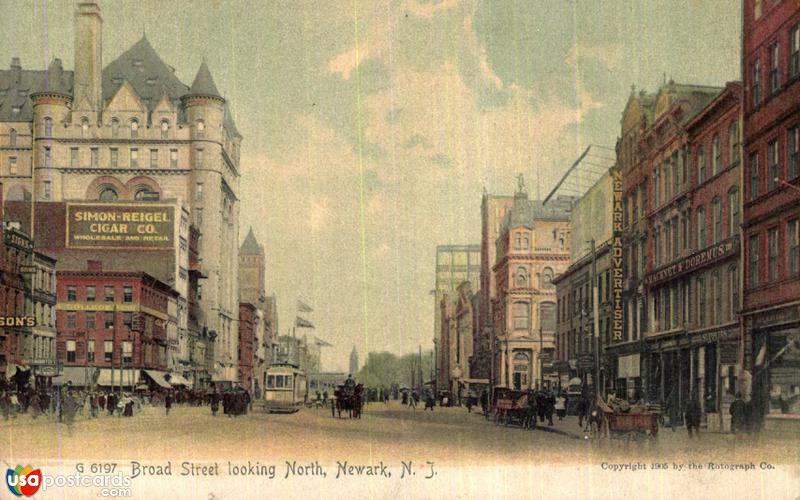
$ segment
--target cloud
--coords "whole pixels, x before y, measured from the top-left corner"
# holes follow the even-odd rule
[[[369,49],[365,46],[360,46],[357,48],[353,48],[337,55],[329,61],[327,67],[329,72],[340,75],[345,80],[349,80],[354,69],[356,69],[361,62],[369,58]]]
[[[419,17],[430,18],[437,14],[450,9],[458,5],[458,0],[406,0],[404,7],[410,12]]]

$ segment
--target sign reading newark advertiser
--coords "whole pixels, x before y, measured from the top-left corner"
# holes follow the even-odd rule
[[[118,248],[163,249],[172,247],[174,238],[174,207],[170,205],[99,203],[67,203],[66,246],[72,248]]]

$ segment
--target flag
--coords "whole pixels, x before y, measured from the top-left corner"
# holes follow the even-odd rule
[[[304,328],[314,328],[314,325],[309,321],[305,319],[298,316],[297,315],[295,322],[295,327]]]
[[[316,345],[321,347],[325,346],[326,347],[331,346],[333,345],[317,337],[315,337],[315,343]]]
[[[313,312],[313,309],[309,306],[300,300],[298,298],[297,303],[297,310],[300,312],[304,312],[308,313]]]

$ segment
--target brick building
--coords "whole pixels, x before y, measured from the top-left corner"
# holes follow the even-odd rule
[[[790,1],[745,0],[743,13],[744,129],[744,153],[745,167],[743,187],[744,295],[743,319],[748,340],[753,343],[744,362],[752,371],[752,396],[759,413],[766,415],[765,424],[774,427],[797,421],[800,405],[800,249],[798,232],[800,223],[800,103],[800,4]]]
[[[260,319],[257,313],[258,309],[254,305],[247,303],[240,303],[239,310],[238,354],[237,358],[238,372],[238,381],[241,386],[252,394],[255,392],[254,379],[254,357],[256,346],[256,333],[257,323]]]
[[[168,367],[167,340],[168,303],[178,295],[171,287],[143,272],[104,271],[101,261],[89,261],[85,270],[57,271],[57,306],[56,323],[59,334],[57,341],[57,355],[60,363],[65,369],[62,375],[75,385],[90,384],[90,378],[77,376],[81,370],[70,370],[69,367],[80,367],[92,374],[97,385],[103,387],[122,384],[125,388],[138,385],[143,371],[147,376],[144,381],[154,388],[167,388],[173,385],[188,385],[177,373],[165,378]],[[116,371],[112,380],[112,365]]]

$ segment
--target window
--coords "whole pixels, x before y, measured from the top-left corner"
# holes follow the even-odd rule
[[[168,139],[169,135],[169,122],[166,120],[162,120],[160,130],[161,128],[161,139]]]
[[[113,342],[109,340],[105,340],[107,341],[104,341],[104,360],[107,362],[111,362],[113,358]]]
[[[138,138],[138,134],[139,124],[137,120],[133,119],[130,123],[130,127],[131,139],[135,139]]]
[[[528,386],[528,377],[530,366],[530,361],[527,354],[520,352],[516,352],[513,357],[513,368],[514,372],[513,377],[513,383],[515,390],[522,390]]]
[[[198,201],[202,201],[203,197],[203,183],[201,182],[197,182],[196,185],[195,200]],[[520,236],[518,234],[517,236],[517,240],[520,240]]]
[[[787,131],[787,148],[788,170],[787,180],[792,180],[796,178],[800,175],[799,155],[800,145],[800,127],[796,125]]]
[[[123,290],[123,302],[128,303],[129,303],[133,302],[133,287],[130,285],[124,285]]]
[[[794,78],[800,75],[800,25],[796,25],[791,29],[789,38],[790,48],[789,78]]]
[[[118,195],[116,190],[111,187],[105,187],[100,191],[99,198],[100,201],[114,201],[118,199]]]
[[[77,299],[77,287],[73,285],[69,285],[68,287],[67,285],[67,301],[70,302],[75,302]]]
[[[15,129],[11,129],[9,132],[9,146],[13,148],[16,147],[17,135],[17,133]]]
[[[698,314],[698,326],[705,326],[706,318],[706,285],[704,276],[697,277]]]
[[[762,1],[764,0],[754,0],[754,17],[756,20],[760,18],[762,14]]]
[[[71,148],[70,153],[70,167],[74,168],[79,166],[79,149],[77,148]]]
[[[133,343],[130,341],[122,341],[122,363],[132,363],[133,359]]]
[[[779,66],[779,44],[775,42],[770,48],[770,77],[771,93],[776,94],[780,87]]]
[[[545,267],[542,272],[541,278],[541,282],[540,286],[544,289],[552,289],[553,287],[552,281],[554,277],[554,273],[552,269],[548,267]]]
[[[721,322],[722,318],[722,282],[719,269],[712,272],[713,291],[712,289],[713,296],[712,309],[712,316],[711,320],[713,324]]]
[[[115,298],[114,287],[112,286],[105,286],[104,289],[104,301],[107,302],[114,302]]]
[[[113,169],[114,168],[118,167],[118,149],[116,148],[110,148],[110,165]]]
[[[105,329],[113,329],[115,325],[115,323],[114,312],[110,311],[108,311],[104,313],[104,325]]]
[[[706,247],[706,220],[705,211],[703,207],[699,207],[697,213],[697,225],[698,233],[697,248],[698,250],[702,249]]]
[[[777,281],[778,277],[778,227],[768,230],[768,281],[771,282]]]
[[[137,168],[138,166],[138,149],[132,148],[130,151],[130,167],[133,168]]]
[[[554,302],[542,302],[539,307],[540,307],[539,313],[541,329],[545,332],[550,332],[555,331],[556,321],[555,313],[556,307]]]
[[[205,136],[205,125],[203,120],[198,120],[196,123],[196,132],[197,138],[204,138]]]
[[[204,163],[204,150],[202,149],[197,149],[196,152],[196,167],[201,168],[203,167]]]
[[[51,181],[47,180],[43,182],[43,192],[44,190],[43,196],[45,200],[48,200],[52,198],[52,185]]]
[[[17,158],[15,157],[10,157],[9,160],[9,175],[14,176],[18,175],[17,164]]]
[[[788,252],[788,263],[787,268],[789,277],[796,277],[800,269],[800,237],[798,225],[798,219],[794,219],[787,222],[786,232]]]
[[[195,221],[198,226],[202,226],[203,222],[203,209],[201,208],[196,208],[195,215]]]
[[[516,330],[525,330],[529,329],[530,312],[528,303],[522,302],[516,302],[512,304],[513,324],[513,328]]]
[[[89,120],[85,117],[84,116],[81,120],[81,138],[88,138],[88,136]]]
[[[754,62],[752,71],[753,71],[752,95],[753,101],[753,107],[755,108],[759,106],[761,101],[761,73],[760,62],[757,58]]]
[[[76,341],[72,340],[68,340],[66,343],[67,358],[67,362],[76,362]]]
[[[159,153],[158,149],[151,149],[150,152],[150,168],[154,169],[159,167]]]
[[[721,143],[719,135],[715,135],[713,139],[712,146],[712,176],[716,175],[720,172],[721,168]]]
[[[96,287],[93,285],[88,285],[90,286],[86,286],[86,301],[89,302],[94,302],[96,298]]]
[[[87,330],[92,330],[96,329],[96,311],[87,311],[85,314],[85,325]]]
[[[779,175],[778,154],[778,145],[777,140],[768,143],[768,177],[767,182],[768,190],[771,190],[777,187],[777,179]]]
[[[659,179],[660,175],[659,168],[656,168],[653,174],[653,190],[654,208],[658,207],[660,203],[660,184]]]
[[[95,360],[95,341],[90,339],[87,343],[87,361],[90,362],[94,362]]]
[[[750,199],[752,200],[756,199],[759,195],[759,157],[757,152],[753,152],[750,157]]]
[[[45,117],[44,120],[44,136],[47,137],[52,137],[52,119],[49,117]]]
[[[754,235],[749,238],[748,258],[749,256],[749,270],[748,283],[750,288],[758,287],[759,283],[759,235]]]
[[[76,312],[74,311],[68,311],[66,314],[66,328],[69,329],[75,329],[77,326]]]
[[[515,287],[525,288],[528,287],[528,273],[525,267],[518,267],[515,273],[514,284],[515,282]]]
[[[734,186],[728,191],[729,219],[729,235],[732,236],[737,235],[739,231],[740,217],[739,199],[738,192],[738,187]]]
[[[170,167],[175,169],[178,165],[178,150],[176,149],[171,149],[170,152]]]
[[[697,150],[698,179],[698,185],[705,181],[706,173],[706,162],[704,150],[704,146],[700,145]]]
[[[665,248],[664,255],[664,261],[670,261],[672,254],[672,226],[671,221],[666,221],[664,227],[664,244]]]
[[[713,242],[715,244],[720,242],[722,238],[722,208],[720,199],[716,196],[712,201],[712,214]]]
[[[134,199],[139,200],[143,200],[147,199],[150,200],[159,198],[159,194],[155,192],[151,191],[149,187],[145,185],[141,185],[136,188],[136,190],[134,195]]]
[[[124,326],[129,329],[132,329],[133,325],[132,321],[132,317],[133,313],[127,311],[122,313],[123,323]]]
[[[739,162],[740,157],[739,148],[740,144],[739,139],[739,130],[738,121],[733,121],[730,126],[729,133],[729,144],[730,150],[729,152],[730,164],[733,165]]]
[[[99,163],[99,152],[98,148],[91,148],[90,151],[90,166],[95,168],[98,167]]]
[[[737,266],[734,265],[729,268],[729,295],[730,299],[729,310],[731,319],[736,319],[736,314],[740,310],[739,296],[739,275]]]
[[[51,148],[47,145],[44,149],[45,166],[50,168],[51,164]]]

